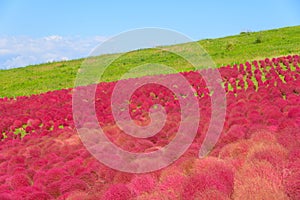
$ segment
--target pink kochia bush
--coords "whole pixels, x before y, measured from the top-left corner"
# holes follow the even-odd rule
[[[300,199],[300,159],[298,158],[297,160],[293,161],[292,161],[287,165],[287,169],[284,174],[285,176],[284,182],[286,191],[289,197],[294,200],[299,199]]]
[[[134,174],[116,171],[97,161],[87,150],[81,141],[74,124],[72,112],[72,89],[65,89],[28,97],[6,98],[0,99],[0,199],[86,199],[90,200],[105,199],[225,199],[300,199],[300,150],[300,67],[300,56],[294,55],[243,63],[245,64],[221,66],[220,71],[226,92],[227,104],[225,123],[218,142],[206,158],[198,158],[198,152],[208,128],[211,114],[211,95],[198,71],[181,73],[195,89],[195,95],[199,102],[201,118],[197,135],[189,148],[181,157],[168,167],[147,174]],[[93,136],[96,127],[100,125],[109,139],[123,150],[139,153],[149,153],[166,145],[174,139],[178,130],[181,118],[179,101],[168,88],[153,84],[139,88],[132,96],[128,104],[131,117],[135,123],[142,126],[150,123],[149,110],[154,104],[160,104],[165,108],[167,116],[166,124],[157,134],[148,138],[135,138],[125,133],[117,125],[112,114],[111,99],[116,82],[98,84],[95,97],[95,107],[99,124],[88,123],[91,116],[79,115],[86,123],[78,124],[79,128],[85,132],[84,137]],[[92,146],[98,143],[99,138],[93,137],[87,143]],[[174,75],[170,74],[156,77],[172,80]],[[137,79],[123,80],[126,84]],[[85,103],[83,99],[81,110],[85,109]],[[113,160],[118,155],[110,155]]]
[[[222,160],[213,157],[209,157],[201,160],[195,160],[191,171],[190,178],[186,180],[183,195],[183,199],[193,199],[198,198],[197,196],[206,191],[213,190],[223,194],[224,197],[230,197],[233,190],[234,178],[234,168]]]
[[[133,196],[130,190],[126,185],[122,184],[117,184],[110,186],[105,192],[102,199],[113,199],[118,200],[129,199],[133,197]]]

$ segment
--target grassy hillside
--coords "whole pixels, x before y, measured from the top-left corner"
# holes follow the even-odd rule
[[[238,35],[215,39],[207,39],[198,41],[203,48],[208,52],[218,67],[227,64],[238,63],[261,58],[300,53],[300,26],[283,28],[259,32],[243,33]],[[52,90],[56,90],[64,88],[69,88],[74,86],[74,80],[79,69],[84,59],[67,61],[43,64],[21,68],[8,70],[0,70],[0,97],[10,97],[36,94]],[[159,63],[172,66],[179,71],[185,71],[193,69],[186,62],[175,55],[167,52],[155,49],[145,49],[127,53],[114,62],[106,73],[104,80],[109,81],[117,80],[125,72],[135,66],[147,63]],[[97,60],[106,59],[113,55],[102,55]],[[156,72],[149,70],[148,74],[153,74]],[[145,75],[137,73],[136,76]]]

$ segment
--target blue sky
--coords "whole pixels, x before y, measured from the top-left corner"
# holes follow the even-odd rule
[[[19,0],[0,0],[0,69],[4,69],[57,60],[65,60],[87,56],[94,47],[108,38],[125,31],[137,28],[150,27],[166,28],[181,32],[195,40],[220,37],[229,35],[238,34],[242,31],[256,31],[296,25],[300,25],[300,3],[296,0],[269,0],[261,1],[257,0],[245,1],[220,1],[213,0],[207,1],[183,1],[179,2],[167,0],[137,1],[73,1],[67,0],[63,1],[51,0],[47,1],[29,0],[25,1]]]

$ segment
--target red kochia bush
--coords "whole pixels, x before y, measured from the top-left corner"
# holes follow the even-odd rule
[[[49,200],[53,199],[50,195],[44,192],[33,192],[35,193],[28,194],[28,197],[27,195],[26,200]]]
[[[72,191],[74,192],[67,193],[63,195],[58,198],[60,200],[66,200],[64,199],[71,200],[95,200],[99,199],[93,196],[94,195],[89,195],[89,194],[83,191]]]
[[[231,200],[230,196],[226,195],[218,190],[214,189],[210,189],[212,190],[206,190],[202,192],[196,192],[194,199],[201,200]]]
[[[145,192],[149,192],[155,188],[157,181],[152,175],[147,174],[145,175],[138,175],[131,180],[129,185],[131,190],[134,194],[138,196],[139,195]]]
[[[286,170],[284,175],[285,175],[284,181],[285,189],[288,195],[292,200],[296,200],[300,199],[300,158],[298,158],[298,159],[294,161],[289,163]]]
[[[212,195],[214,194],[216,198],[226,199],[230,199],[231,192],[233,191],[233,181],[227,185],[225,185],[229,183],[220,181],[217,177],[201,174],[197,174],[197,175],[188,180],[188,182],[185,186],[185,188],[183,194],[183,199],[200,199],[204,197],[208,194]],[[213,199],[213,196],[209,197]],[[230,192],[229,190],[230,187]]]
[[[230,196],[233,190],[234,178],[234,171],[233,167],[221,160],[216,158],[208,158],[210,157],[204,159],[196,160],[192,170],[191,178],[187,180],[185,184],[185,188],[183,194],[183,199],[194,199],[197,192],[202,192],[208,190],[217,190],[221,192],[226,196]]]
[[[45,175],[47,179],[47,183],[51,183],[54,182],[59,181],[64,177],[68,175],[68,174],[64,169],[58,168],[54,168],[50,169],[49,171],[47,171],[46,175]]]
[[[168,194],[168,196],[170,195],[171,197],[178,198],[180,197],[182,193],[184,188],[184,184],[186,180],[186,178],[184,175],[178,174],[177,174],[175,170],[173,174],[171,170],[167,174],[167,176],[163,178],[157,186],[156,190],[160,191],[164,194]]]
[[[13,176],[12,176],[10,180],[10,184],[13,189],[18,189],[20,187],[30,186],[31,185],[31,181],[29,177],[27,175],[23,174],[17,174]]]
[[[229,143],[234,142],[240,139],[244,139],[246,135],[246,127],[242,125],[236,124],[238,125],[233,124],[226,133],[224,133],[220,139],[220,143],[221,142],[225,144]]]
[[[42,188],[40,187],[32,186],[28,186],[26,187],[21,187],[16,190],[16,194],[17,194],[23,198],[21,199],[25,199],[27,198],[29,194],[38,193],[42,191]]]
[[[61,183],[60,181],[56,181],[58,182],[53,182],[46,185],[45,190],[45,191],[49,194],[54,198],[56,198],[60,196],[61,195],[61,191],[60,187]]]
[[[66,176],[65,178],[62,182],[60,187],[60,191],[63,193],[61,194],[77,190],[81,190],[83,191],[88,190],[89,186],[83,181],[77,178],[75,178],[71,177],[66,179]]]
[[[3,200],[13,200],[18,198],[18,196],[16,195],[10,194],[12,193],[5,192],[4,193],[0,193],[0,199]]]
[[[116,184],[111,186],[110,186],[103,195],[102,199],[105,200],[113,199],[116,200],[123,200],[132,198],[133,196],[131,192],[127,186],[123,184]]]
[[[269,163],[265,161],[259,161],[249,161],[245,162],[243,166],[238,170],[236,172],[234,188],[234,192],[232,196],[233,199],[288,199],[286,193],[285,195],[284,189],[282,183],[282,179],[280,171],[276,171],[273,166]]]
[[[288,152],[287,151],[284,147],[278,144],[277,142],[271,143],[265,141],[263,142],[256,142],[249,150],[248,156],[248,160],[253,160],[266,161],[270,163],[275,168],[273,169],[282,170],[284,167],[284,165],[286,161]]]

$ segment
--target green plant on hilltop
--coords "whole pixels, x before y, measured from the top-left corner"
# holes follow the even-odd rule
[[[260,36],[259,34],[256,38],[255,42],[254,43],[256,44],[264,42],[263,41],[261,34]]]

